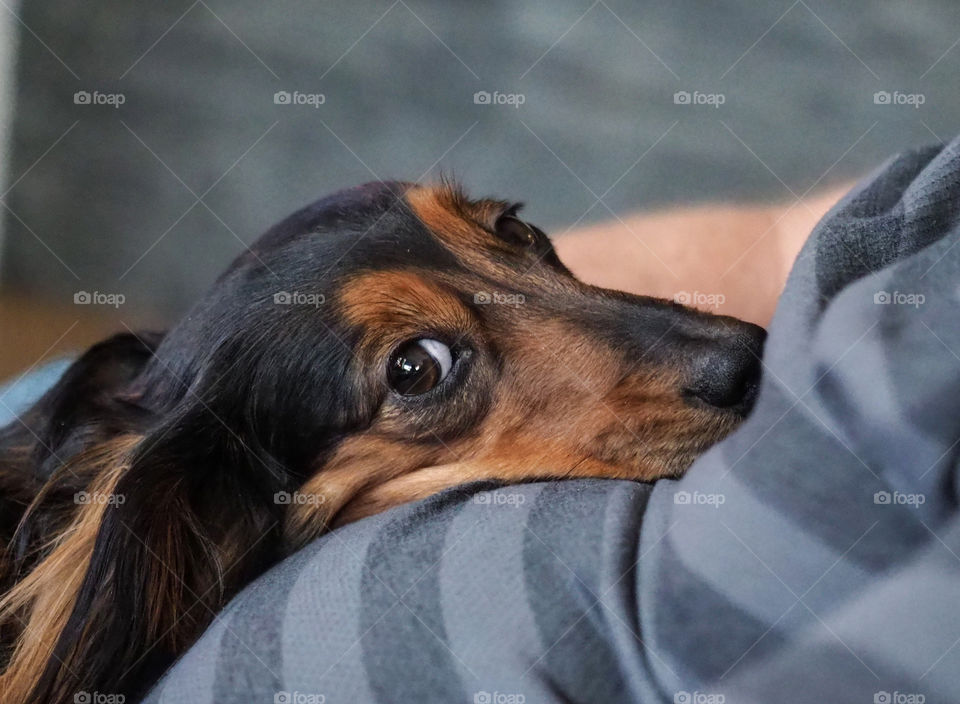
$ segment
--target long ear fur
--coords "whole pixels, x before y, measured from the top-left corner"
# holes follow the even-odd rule
[[[66,526],[76,511],[74,494],[87,488],[99,469],[86,463],[70,463],[71,459],[90,448],[124,434],[135,433],[145,420],[145,413],[123,397],[123,390],[141,371],[161,339],[158,333],[118,335],[94,346],[72,364],[59,381],[30,409],[0,431],[0,595],[36,556],[33,552],[44,540]],[[30,506],[30,521],[25,517]]]
[[[0,690],[7,692],[10,704],[45,702],[68,704],[78,691],[95,691],[136,696],[143,685],[155,679],[200,632],[229,597],[280,556],[280,507],[273,502],[274,493],[285,486],[283,468],[252,440],[237,437],[223,419],[201,403],[186,403],[167,421],[108,460],[99,472],[95,490],[112,499],[84,506],[61,542],[0,605],[0,619],[29,610],[29,620],[9,666],[0,678]]]
[[[23,621],[10,615],[23,609],[9,591],[37,562],[57,548],[65,532],[78,515],[77,492],[87,490],[112,461],[120,437],[136,433],[146,414],[123,396],[124,390],[146,365],[162,336],[156,333],[120,334],[96,345],[76,360],[44,396],[0,431],[0,597],[5,605],[0,618],[0,670],[9,661],[14,644],[23,633]]]
[[[42,672],[53,651],[59,629],[69,616],[74,606],[76,594],[87,570],[97,528],[109,506],[107,502],[92,502],[83,507],[65,530],[45,546],[50,550],[39,566],[0,599],[0,625],[13,620],[23,626],[10,659],[12,663],[0,677],[0,691],[4,691],[4,700],[10,702],[28,702],[38,673]],[[89,488],[92,495],[111,496],[123,469],[125,454],[140,438],[129,435],[104,444],[74,461],[72,466],[83,473],[94,472],[98,475]]]

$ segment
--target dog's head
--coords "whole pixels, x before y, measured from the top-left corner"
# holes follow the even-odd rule
[[[306,480],[299,503],[291,499],[290,530],[310,534],[334,517],[353,518],[472,479],[517,480],[548,477],[603,476],[647,480],[680,474],[698,454],[729,432],[750,408],[758,381],[763,329],[731,318],[702,313],[671,302],[601,289],[578,282],[558,259],[546,235],[519,217],[517,205],[495,200],[470,201],[457,187],[377,183],[338,193],[287,218],[240,257],[193,312],[168,335],[140,383],[146,405],[162,410],[176,401],[213,421],[212,430],[229,442],[231,434],[265,451],[299,481]]]
[[[28,579],[0,607],[0,618],[30,614],[29,631],[60,634],[29,646],[0,681],[23,699],[69,700],[72,672],[91,672],[88,685],[106,691],[126,691],[183,649],[225,599],[282,554],[329,527],[477,478],[509,481],[586,476],[647,480],[678,475],[703,451],[737,426],[756,396],[763,330],[736,319],[702,313],[671,302],[596,288],[580,282],[562,265],[545,234],[519,217],[517,205],[493,200],[470,201],[457,187],[375,183],[338,193],[297,212],[270,230],[236,261],[186,317],[163,338],[121,335],[87,352],[26,417],[36,443],[19,430],[40,496],[21,524],[20,555],[53,543]],[[93,500],[78,508],[68,502],[75,492],[89,492]],[[16,473],[0,460],[0,485]]]

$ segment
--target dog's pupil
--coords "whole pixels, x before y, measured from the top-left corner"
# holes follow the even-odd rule
[[[438,383],[440,376],[440,365],[423,347],[419,342],[413,342],[403,348],[394,355],[388,368],[388,379],[392,388],[402,395],[414,395],[424,393],[432,388]]]

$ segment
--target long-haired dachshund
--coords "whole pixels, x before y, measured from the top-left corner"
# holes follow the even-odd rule
[[[647,481],[680,475],[699,454],[734,428],[753,404],[764,330],[736,319],[702,313],[667,301],[596,288],[580,282],[561,263],[543,232],[520,219],[515,203],[469,199],[456,186],[373,183],[324,198],[280,222],[238,258],[187,316],[166,334],[121,334],[89,349],[34,407],[0,433],[0,685],[5,704],[69,703],[78,691],[138,696],[194,640],[228,599],[279,559],[332,527],[475,479],[513,482],[566,477],[613,477]]]

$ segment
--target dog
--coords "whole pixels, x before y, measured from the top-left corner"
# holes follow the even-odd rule
[[[284,556],[332,528],[476,479],[512,482],[580,477],[650,480],[680,476],[697,456],[738,426],[757,394],[764,329],[669,302],[590,286],[576,279],[556,255],[546,234],[519,217],[519,205],[492,199],[471,200],[457,185],[378,182],[336,193],[291,215],[268,231],[234,262],[186,317],[165,334],[126,332],[88,349],[21,419],[0,432],[0,590],[0,642],[3,646],[0,685],[7,704],[68,703],[82,690],[141,696],[234,594]]]

